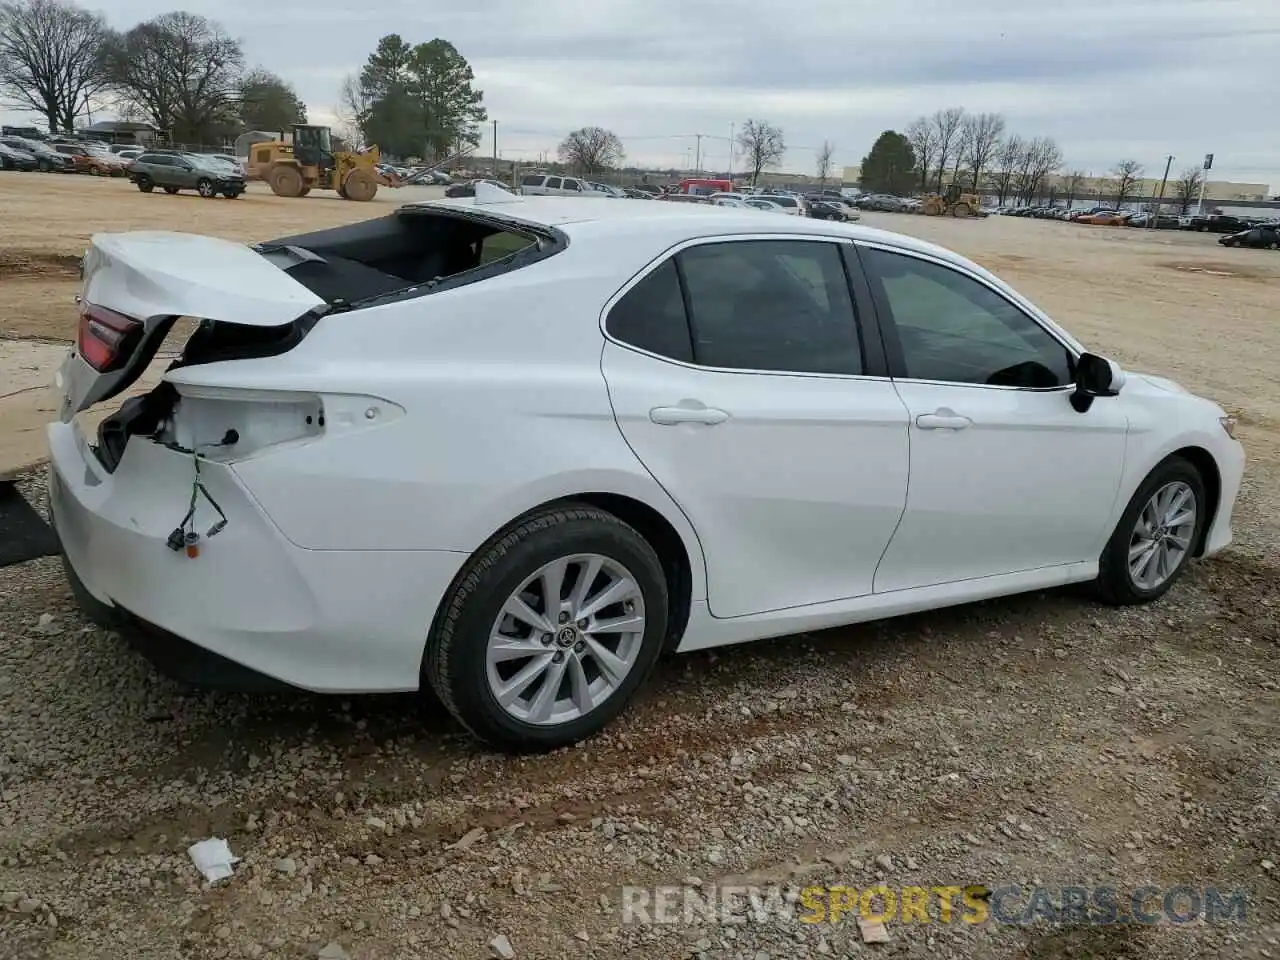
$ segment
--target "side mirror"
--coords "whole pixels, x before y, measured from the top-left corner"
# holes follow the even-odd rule
[[[1076,366],[1076,388],[1070,397],[1073,408],[1082,413],[1087,411],[1091,406],[1094,398],[1117,396],[1125,380],[1125,373],[1116,362],[1090,353],[1084,353],[1078,358]]]

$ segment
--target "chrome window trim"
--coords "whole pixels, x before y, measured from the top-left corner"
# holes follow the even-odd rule
[[[613,307],[635,287],[659,267],[687,248],[725,242],[793,240],[816,241],[838,245],[852,246],[853,238],[828,235],[817,235],[795,232],[715,235],[691,238],[673,245],[647,263],[607,300],[599,316],[599,328],[606,341],[629,351],[686,369],[716,373],[861,381],[892,381],[886,376],[860,375],[798,371],[716,367],[681,361],[632,345],[611,335],[607,328],[607,318]],[[865,322],[858,319],[855,306],[855,323]],[[851,303],[854,296],[850,290]]]

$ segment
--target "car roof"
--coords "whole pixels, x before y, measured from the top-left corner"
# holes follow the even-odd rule
[[[704,236],[743,234],[791,234],[842,237],[884,244],[929,255],[985,272],[976,264],[947,249],[913,237],[861,225],[796,217],[764,218],[751,209],[691,203],[662,204],[630,199],[607,201],[592,198],[523,196],[514,194],[494,202],[469,198],[450,198],[409,203],[401,209],[454,210],[512,222],[512,227],[529,226],[560,229],[572,239],[576,235],[598,238],[648,235],[669,245]]]

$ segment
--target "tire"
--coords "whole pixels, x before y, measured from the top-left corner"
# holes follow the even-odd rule
[[[378,191],[378,183],[374,176],[369,170],[362,168],[356,168],[349,173],[342,184],[341,196],[345,199],[357,202],[366,202],[372,200]]]
[[[197,192],[202,198],[213,199],[217,197],[217,191],[212,181],[206,178],[201,178],[197,183]]]
[[[297,168],[286,165],[277,165],[269,174],[269,184],[274,194],[278,196],[293,198],[300,197],[304,188],[304,183],[301,173]]]
[[[585,505],[565,504],[528,515],[493,537],[477,551],[455,581],[439,608],[424,652],[423,679],[452,715],[478,737],[508,752],[540,752],[566,746],[597,733],[623,710],[634,691],[648,676],[661,651],[666,630],[668,601],[666,582],[658,556],[639,533],[610,513]],[[503,614],[509,600],[525,598],[526,609],[536,617],[545,606],[539,572],[557,561],[567,562],[560,596],[570,605],[588,555],[603,561],[603,575],[633,583],[631,606],[611,605],[588,615],[613,610],[609,620],[641,610],[644,628],[628,634],[579,634],[569,612],[542,621],[547,632]],[[575,689],[574,676],[602,686],[591,692],[601,699],[596,706],[558,720],[533,716],[549,675],[557,678],[552,707],[571,715],[577,708],[561,692]],[[526,634],[528,657],[514,657],[489,665],[489,638],[500,629],[510,634]],[[518,688],[510,709],[499,704],[493,687],[540,663],[547,671]],[[606,652],[630,661],[630,667],[610,686],[594,653],[603,642]],[[600,597],[607,588],[602,580],[596,580],[588,599]]]
[[[1203,478],[1195,466],[1181,457],[1173,456],[1158,464],[1137,489],[1121,517],[1100,558],[1099,574],[1095,584],[1098,593],[1103,601],[1116,605],[1131,605],[1151,602],[1159,598],[1182,576],[1193,553],[1199,543],[1207,519],[1206,512],[1208,503]],[[1179,540],[1185,537],[1188,545],[1173,562],[1172,570],[1159,582],[1145,584],[1136,579],[1130,565],[1131,544],[1142,536],[1138,529],[1140,519],[1158,492],[1170,491],[1189,491],[1194,507],[1194,518],[1188,531],[1186,527],[1178,528]]]
[[[225,198],[233,200],[237,198],[241,195],[241,191],[235,190],[231,190],[224,193]]]
[[[140,175],[135,182],[142,193],[151,193],[155,186],[152,180],[147,175]]]
[[[37,164],[37,168],[39,172],[47,173],[52,171],[52,162],[46,159],[40,159]]]
[[[163,189],[165,193],[171,195],[175,195],[179,192],[179,188],[170,186],[164,186]]]
[[[102,171],[96,166],[92,166],[89,170],[91,176],[97,177],[102,175]]]

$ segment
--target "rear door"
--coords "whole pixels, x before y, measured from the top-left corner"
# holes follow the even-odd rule
[[[608,305],[602,366],[619,427],[640,460],[691,520],[705,552],[711,614],[728,618],[870,594],[874,570],[905,505],[908,459],[906,411],[885,371],[882,349],[858,318],[872,310],[861,276],[848,271],[849,244],[833,237],[761,236],[709,238],[691,242],[647,268]]]

